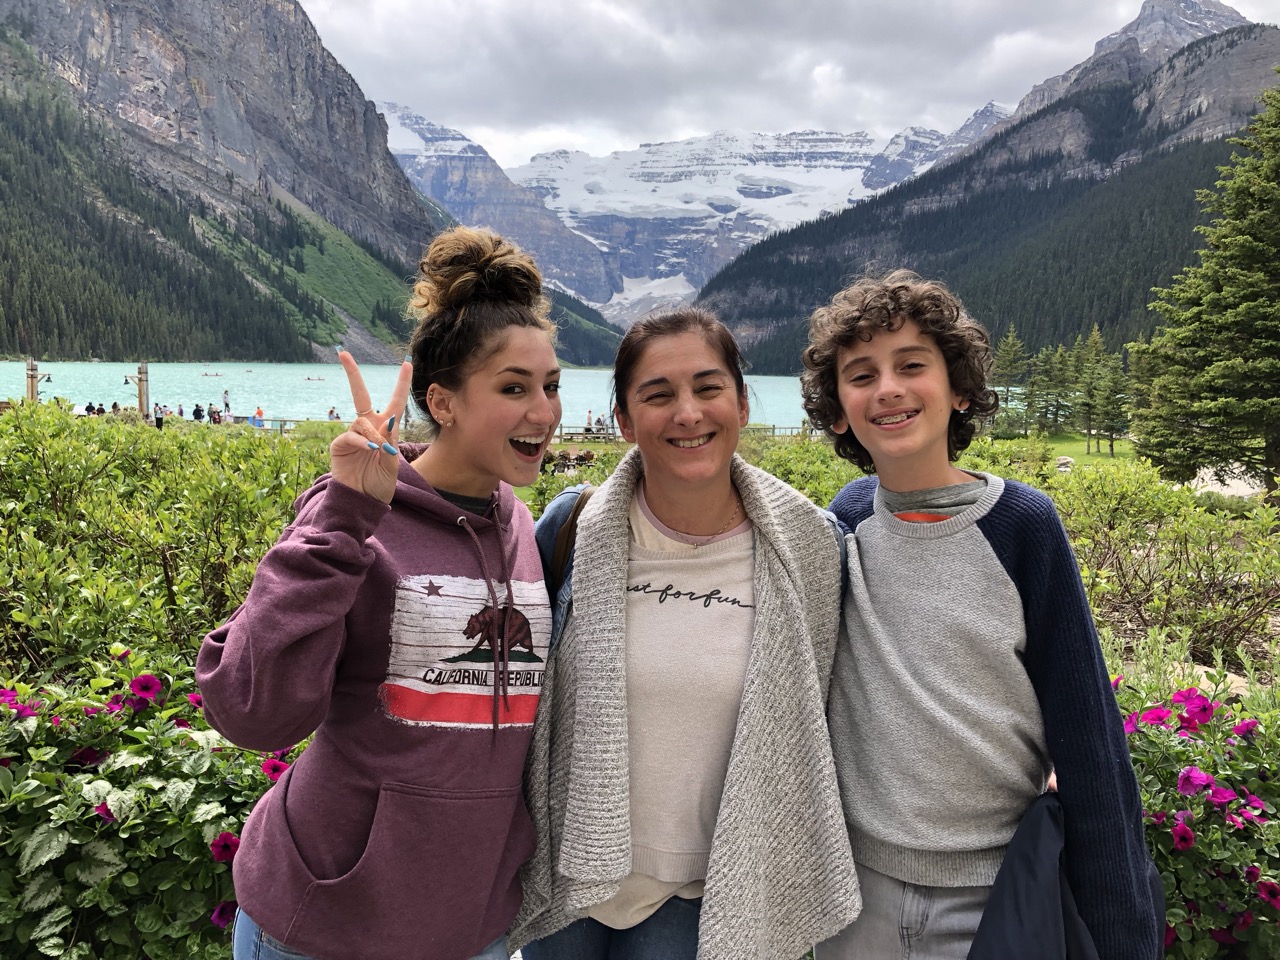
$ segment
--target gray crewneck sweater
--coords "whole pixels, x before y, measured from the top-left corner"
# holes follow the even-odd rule
[[[850,551],[845,617],[850,643],[837,648],[828,718],[855,860],[906,882],[939,886],[992,884],[1022,813],[1044,788],[1049,762],[1039,704],[1022,660],[1026,641],[1021,598],[976,522],[990,511],[1005,488],[1002,479],[987,474],[985,490],[961,513],[939,522],[915,523],[894,517],[885,500],[892,498],[902,509],[922,509],[918,495],[894,495],[877,487],[873,513],[855,529],[856,551]]]

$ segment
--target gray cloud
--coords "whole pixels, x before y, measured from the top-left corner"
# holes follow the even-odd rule
[[[505,166],[521,163],[534,151],[569,146],[598,153],[729,128],[769,132],[816,128],[890,135],[912,124],[951,131],[990,99],[1012,106],[1036,83],[1087,58],[1097,40],[1136,17],[1140,0],[1076,0],[1059,4],[1029,4],[1021,0],[900,0],[892,4],[862,0],[820,3],[805,0],[451,0],[424,3],[407,0],[300,0],[326,44],[371,99],[394,100],[478,140]],[[1274,23],[1276,0],[1249,0],[1232,5],[1247,18]]]

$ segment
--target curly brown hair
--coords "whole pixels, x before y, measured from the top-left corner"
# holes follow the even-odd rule
[[[925,280],[910,270],[896,270],[882,277],[865,277],[839,291],[829,304],[815,310],[809,320],[809,344],[802,356],[805,369],[801,376],[802,401],[810,422],[833,439],[836,453],[868,472],[874,472],[873,459],[849,428],[838,434],[832,428],[844,415],[839,396],[837,378],[838,352],[858,339],[868,343],[877,331],[895,331],[908,321],[915,323],[921,332],[933,338],[944,357],[951,389],[969,402],[965,409],[952,412],[948,432],[948,458],[954,461],[971,442],[981,422],[993,416],[998,408],[998,395],[986,385],[992,357],[988,332],[967,314],[958,298],[942,282]]]
[[[414,401],[433,427],[438,427],[427,406],[426,395],[434,382],[449,390],[459,390],[468,375],[502,347],[508,327],[529,327],[545,331],[555,343],[556,326],[549,319],[550,302],[542,294],[542,277],[532,258],[519,247],[491,231],[459,226],[436,236],[419,262],[419,273],[408,308],[408,315],[418,320],[409,345],[413,368],[411,391]]]

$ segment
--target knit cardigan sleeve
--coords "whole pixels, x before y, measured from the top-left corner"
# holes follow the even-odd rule
[[[1154,960],[1163,950],[1164,906],[1159,876],[1145,843],[1140,796],[1118,710],[1078,567],[1059,516],[1048,496],[1025,485],[1007,481],[1004,495],[979,525],[1021,595],[1026,629],[1025,665],[1041,707],[1049,753],[1057,774],[1059,795],[1065,814],[1065,854],[1068,879],[1080,911],[1103,960]]]

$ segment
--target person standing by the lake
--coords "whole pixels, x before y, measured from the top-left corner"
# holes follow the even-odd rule
[[[532,484],[560,417],[559,370],[539,272],[527,254],[489,231],[456,228],[435,238],[423,259],[411,303],[421,318],[387,407],[375,412],[353,357],[338,353],[350,381],[356,420],[331,443],[331,471],[298,499],[296,519],[258,566],[246,601],[201,647],[196,668],[208,720],[233,741],[259,751],[285,748],[314,733],[311,743],[255,808],[245,826],[233,868],[240,910],[234,933],[235,960],[270,957],[383,960],[507,960],[505,934],[522,900],[518,868],[534,850],[534,836],[520,783],[548,648],[551,614],[530,515],[511,487]],[[429,445],[394,446],[396,422],[410,393],[436,437]]]
[[[823,712],[840,615],[841,533],[834,521],[791,487],[740,459],[734,451],[749,414],[740,353],[731,333],[708,312],[690,307],[638,320],[622,339],[615,362],[616,420],[632,449],[581,511],[572,562],[556,597],[555,646],[530,756],[527,789],[540,841],[526,874],[526,901],[512,938],[529,960],[793,960],[857,916],[857,886]],[[576,488],[555,499],[538,522],[538,538],[546,562],[580,496]]]
[[[1141,800],[1117,706],[1076,562],[1052,500],[1031,487],[952,464],[999,402],[986,382],[991,353],[987,334],[946,287],[903,270],[879,279],[861,279],[812,315],[801,386],[808,418],[834,440],[837,454],[875,475],[849,483],[830,506],[852,532],[845,606],[846,635],[837,652],[828,707],[834,754],[863,897],[863,913],[849,928],[816,948],[816,960],[906,957],[924,960],[964,960],[970,953],[1005,854],[1024,815],[1061,803],[1066,875],[1085,926],[1103,960],[1152,960],[1162,954],[1164,915],[1158,875],[1144,841]],[[1042,797],[1052,770],[1056,772],[1058,798]],[[1058,879],[1059,851],[1051,849],[1050,876]],[[1011,870],[1026,870],[1027,858],[1010,857]],[[1063,910],[1055,888],[1051,906]]]
[[[230,415],[231,411],[229,396],[229,390],[224,389],[222,396],[223,415]]]

